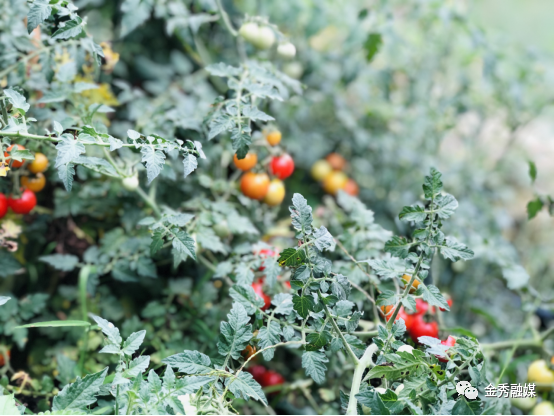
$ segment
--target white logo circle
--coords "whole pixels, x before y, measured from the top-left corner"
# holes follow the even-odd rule
[[[466,397],[467,398],[471,400],[476,399],[478,395],[478,391],[476,388],[472,387],[469,387],[465,389],[464,394]]]
[[[459,381],[456,385],[456,390],[460,395],[464,395],[465,392],[467,388],[471,387],[471,384],[467,381]]]

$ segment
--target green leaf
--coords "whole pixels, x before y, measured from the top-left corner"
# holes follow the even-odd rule
[[[394,258],[384,260],[380,259],[360,261],[358,262],[361,263],[366,262],[371,267],[372,271],[382,278],[385,279],[392,279],[400,276],[405,273],[406,268],[405,263],[395,258]]]
[[[327,368],[325,364],[329,361],[323,352],[315,351],[305,351],[302,356],[302,366],[305,370],[307,375],[311,377],[315,382],[319,384],[323,384],[326,380],[325,375]]]
[[[83,379],[78,378],[73,384],[66,385],[53,400],[52,412],[79,413],[85,413],[88,407],[96,402],[96,397],[109,369],[106,367],[103,371],[88,375]]]
[[[24,113],[28,111],[30,107],[30,106],[26,101],[25,97],[21,94],[15,90],[8,88],[9,89],[4,89],[4,94],[6,95],[13,106],[15,108],[24,112]]]
[[[110,322],[98,316],[91,314],[89,314],[92,318],[98,325],[102,331],[107,337],[109,341],[116,345],[120,346],[122,342],[122,339],[119,332],[119,329]]]
[[[399,215],[399,219],[406,221],[411,221],[420,222],[424,221],[427,216],[427,213],[423,207],[419,205],[413,205],[411,206],[404,206],[402,210]]]
[[[276,344],[281,341],[281,328],[278,322],[272,320],[268,326],[264,326],[259,330],[258,337],[259,341],[258,344],[261,349],[266,348]],[[270,361],[273,357],[276,350],[272,348],[262,352],[265,361]]]
[[[4,296],[0,296],[0,306],[3,305],[8,302],[11,298],[9,297]]]
[[[371,410],[371,414],[380,415],[390,415],[389,409],[385,405],[382,400],[380,395],[375,390],[363,389],[355,396],[359,403],[370,408]]]
[[[51,321],[39,322],[18,326],[12,329],[25,328],[32,328],[55,327],[79,327],[90,326],[89,322],[77,320],[66,320],[62,321]]]
[[[232,147],[236,152],[238,158],[241,159],[245,157],[248,152],[250,146],[252,141],[251,135],[245,131],[241,128],[235,128],[231,130]]]
[[[255,314],[256,310],[264,305],[264,301],[255,293],[251,285],[243,285],[237,284],[230,287],[229,293],[232,299],[239,303],[243,305],[248,315]]]
[[[147,173],[148,183],[149,184],[159,175],[163,168],[165,161],[165,154],[161,151],[157,150],[151,145],[146,145],[141,148],[142,161],[145,165]]]
[[[537,175],[537,170],[536,165],[533,161],[529,161],[528,163],[529,167],[529,175],[531,179],[532,183],[534,183],[536,179]]]
[[[303,296],[293,295],[292,301],[294,309],[304,320],[308,316],[310,311],[314,309],[314,301],[312,296]]]
[[[273,297],[271,303],[276,306],[274,313],[277,314],[289,315],[293,311],[292,295],[287,293],[279,293]]]
[[[183,159],[184,177],[185,178],[196,169],[198,165],[197,160],[197,158],[193,155],[189,153],[186,153]]]
[[[279,264],[282,268],[283,266],[292,267],[297,266],[303,263],[306,257],[305,253],[303,249],[288,248],[281,252],[278,261]]]
[[[246,312],[245,308],[239,303],[235,302],[228,316],[228,322],[221,322],[219,340],[217,344],[219,353],[224,356],[230,356],[235,359],[239,358],[242,352],[252,337],[252,327],[249,323],[250,319]]]
[[[58,168],[58,176],[64,185],[65,188],[68,193],[72,190],[73,178],[75,174],[74,164],[70,163],[66,164],[68,165],[60,165]]]
[[[74,139],[72,135],[66,133],[61,136],[56,148],[58,151],[55,167],[57,168],[71,163],[86,151],[84,144]]]
[[[460,397],[456,402],[452,409],[452,415],[477,415],[481,414],[480,409],[480,402],[470,402],[468,403],[464,397]]]
[[[249,118],[254,121],[271,121],[275,120],[273,117],[261,111],[255,106],[245,105],[242,110],[243,116]]]
[[[395,291],[389,290],[383,290],[381,294],[377,297],[376,304],[379,306],[385,306],[394,305],[396,304],[398,300],[398,296]]]
[[[372,368],[366,377],[371,378],[380,378],[383,376],[390,380],[395,380],[399,378],[407,378],[411,373],[415,373],[420,364],[421,358],[426,355],[422,351],[414,350],[410,353],[406,352],[401,352],[394,354],[387,354],[385,357],[388,365],[378,365]]]
[[[543,202],[540,197],[537,197],[537,198],[531,201],[527,204],[527,208],[528,218],[529,220],[533,218],[537,215],[538,211],[539,213],[543,207]]]
[[[153,3],[145,0],[125,0],[121,6],[121,10],[123,13],[123,17],[121,23],[121,32],[119,36],[124,37],[146,21],[147,21],[151,14]]]
[[[14,394],[10,395],[4,395],[0,396],[0,415],[20,415],[21,413],[19,409],[16,405]]]
[[[381,47],[383,42],[382,35],[378,33],[369,33],[367,38],[363,45],[366,52],[366,58],[367,62],[371,62]]]
[[[152,240],[150,246],[150,252],[152,256],[162,248],[164,244],[164,238],[165,232],[164,230],[160,228],[155,230],[152,235]]]
[[[516,290],[525,287],[528,283],[530,279],[529,275],[523,266],[516,264],[512,264],[502,268],[502,274],[507,283],[508,288],[511,290]]]
[[[267,400],[260,385],[255,381],[250,373],[243,371],[235,377],[231,377],[226,379],[225,383],[231,393],[237,398],[243,398],[248,401],[251,397],[252,398],[261,402],[267,406]]]
[[[245,286],[248,286],[252,284],[255,276],[254,273],[248,264],[241,263],[234,270],[236,278],[237,284]]]
[[[323,226],[322,226],[314,232],[313,237],[314,235],[314,240],[312,240],[315,246],[321,251],[328,250],[333,251],[335,248],[335,242],[332,236],[327,229]]]
[[[140,356],[131,361],[129,365],[128,369],[123,372],[123,377],[129,378],[133,378],[138,376],[138,375],[143,373],[148,367],[150,362],[150,356]]]
[[[208,373],[213,371],[210,358],[206,355],[197,351],[186,350],[182,353],[173,355],[162,360],[162,363],[166,364],[170,367],[175,367],[180,372],[187,374],[197,374]]]
[[[140,346],[144,340],[146,334],[146,330],[142,330],[137,332],[132,333],[125,341],[122,348],[122,352],[129,356],[135,353]]]
[[[238,76],[242,73],[242,69],[228,65],[221,62],[216,64],[212,64],[205,67],[206,71],[215,76],[224,77],[229,77]]]
[[[466,246],[460,243],[451,237],[447,237],[444,242],[444,245],[439,247],[441,253],[445,258],[455,262],[461,259],[464,260],[471,260],[474,256],[474,252]]]
[[[448,194],[441,194],[436,196],[435,201],[435,211],[441,219],[446,219],[453,215],[454,211],[458,208],[458,202],[452,195]]]
[[[307,203],[307,201],[301,194],[295,193],[292,199],[293,206],[289,207],[289,210],[291,214],[292,222],[293,227],[298,231],[301,231],[307,234],[311,234],[312,230],[311,225],[313,221],[312,213],[312,209]]]
[[[423,296],[423,300],[424,300],[430,305],[434,306],[438,306],[448,311],[451,311],[446,300],[443,296],[440,291],[436,286],[432,285],[421,285],[418,287],[418,294],[420,291]],[[419,290],[420,286],[422,290]]]
[[[172,242],[173,247],[180,255],[191,256],[196,262],[195,242],[193,238],[186,232],[181,230],[174,234],[174,238]]]
[[[52,255],[42,256],[38,259],[50,265],[56,269],[62,271],[66,271],[66,272],[74,270],[79,262],[79,260],[77,256],[66,254],[54,254]]]
[[[326,330],[321,330],[323,331],[308,334],[306,337],[307,342],[317,349],[319,349],[325,346],[331,341],[332,337],[331,333],[330,332]]]
[[[82,19],[78,15],[75,19],[65,22],[64,26],[59,28],[52,36],[51,40],[64,39],[68,39],[76,36],[80,34],[83,30],[82,25]]]
[[[385,243],[385,251],[390,253],[391,255],[396,257],[405,258],[408,256],[410,248],[415,244],[410,242],[404,237],[394,236]]]
[[[426,199],[434,199],[436,195],[440,193],[443,187],[443,182],[442,184],[441,178],[442,174],[437,170],[435,168],[431,168],[430,175],[425,177],[423,188],[424,194]]]

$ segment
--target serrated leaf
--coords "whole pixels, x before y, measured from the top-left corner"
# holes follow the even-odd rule
[[[138,375],[143,373],[148,367],[150,362],[150,356],[141,356],[134,359],[129,363],[129,367],[123,372],[123,377],[129,378],[133,378],[138,376]]]
[[[117,345],[121,345],[122,341],[123,341],[119,333],[119,329],[110,322],[96,315],[90,314],[92,318],[98,325],[101,329],[104,334],[108,337],[109,341]]]
[[[73,271],[79,262],[79,260],[77,256],[66,254],[54,254],[52,255],[42,256],[38,259],[44,262],[55,268],[57,270],[69,272],[68,271]]]
[[[149,184],[159,175],[163,168],[165,161],[165,155],[162,151],[156,150],[152,145],[146,145],[141,148],[142,161],[145,165],[147,173],[148,183]]]
[[[404,206],[399,215],[400,220],[409,221],[420,222],[424,221],[427,216],[427,213],[423,207],[419,205],[413,205],[409,206]]]
[[[431,168],[430,175],[425,177],[423,188],[424,194],[426,199],[432,199],[439,194],[443,187],[443,182],[442,184],[441,178],[442,174],[437,170],[435,168]]]
[[[278,314],[288,315],[293,311],[292,294],[279,293],[273,297],[271,303],[276,306],[276,307],[273,313]]]
[[[186,350],[182,353],[173,355],[162,360],[163,363],[168,365],[168,367],[175,367],[180,372],[187,374],[197,374],[208,373],[213,371],[210,358],[206,355],[197,351]]]
[[[196,262],[195,242],[193,238],[189,234],[182,230],[181,230],[174,234],[174,237],[172,243],[173,248],[181,255],[191,256]]]
[[[264,301],[255,293],[251,285],[243,285],[237,284],[230,287],[229,293],[233,300],[237,302],[241,303],[246,310],[248,315],[255,314],[256,310],[264,305]]]
[[[537,198],[529,202],[528,201],[527,208],[528,218],[529,220],[533,218],[537,215],[538,211],[539,213],[543,207],[543,202],[540,197],[537,197]]]
[[[293,227],[298,231],[302,231],[307,234],[311,234],[312,230],[311,225],[313,221],[312,213],[312,209],[307,203],[307,201],[301,194],[295,193],[292,199],[293,206],[289,208],[291,214],[292,222]]]
[[[373,272],[384,279],[392,279],[397,277],[401,275],[405,272],[406,268],[405,263],[395,258],[383,260],[379,259],[360,261],[358,262],[361,263],[366,262],[371,268]]]
[[[255,106],[254,106],[247,105],[242,108],[244,118],[245,117],[247,117],[254,121],[260,120],[263,121],[271,121],[275,120],[273,117],[267,114],[260,110]]]
[[[72,135],[68,134],[62,134],[56,148],[58,151],[55,167],[67,165],[77,158],[86,151],[84,144],[74,139]]]
[[[145,0],[125,0],[121,6],[121,10],[123,13],[123,17],[121,21],[121,31],[120,36],[124,37],[146,21],[150,16],[152,9],[153,3]]]
[[[385,405],[382,400],[380,395],[374,390],[370,390],[366,388],[362,390],[355,396],[359,403],[370,408],[371,410],[371,414],[380,415],[390,415],[389,409]]]
[[[8,98],[11,103],[15,108],[24,111],[22,112],[26,112],[29,110],[30,106],[26,101],[25,97],[21,94],[15,90],[8,88],[9,89],[4,89],[4,93]]]
[[[124,353],[129,356],[130,356],[136,352],[144,340],[146,333],[145,329],[137,332],[132,333],[125,341],[121,350]]]
[[[189,153],[186,153],[183,159],[184,176],[185,178],[196,169],[198,165],[197,160],[197,158],[193,155]]]
[[[58,176],[64,185],[67,192],[71,192],[75,173],[74,165],[71,162],[66,165],[61,165],[57,168],[58,170]]]
[[[445,258],[455,262],[459,260],[471,260],[474,256],[474,252],[465,245],[460,243],[451,237],[447,237],[444,242],[444,245],[439,247],[441,253]]]
[[[107,374],[108,369],[107,367],[103,370],[96,373],[87,375],[84,379],[77,378],[75,383],[66,385],[53,400],[52,412],[64,412],[70,414],[81,414],[85,412],[87,407],[95,403],[97,399],[95,397],[99,391]]]
[[[0,306],[3,305],[8,302],[11,298],[9,297],[4,296],[0,296]]]
[[[306,339],[309,344],[314,347],[318,349],[328,345],[332,338],[332,336],[330,332],[326,330],[322,330],[322,331],[314,333],[307,334]]]
[[[239,68],[228,65],[221,62],[216,64],[212,64],[205,67],[206,71],[215,76],[224,77],[228,77],[237,76],[241,74],[242,70]]]
[[[164,238],[165,231],[162,229],[156,229],[152,235],[152,240],[150,246],[150,252],[152,256],[163,247],[164,241],[163,236]]]
[[[369,33],[367,38],[363,45],[366,52],[366,58],[367,62],[371,62],[379,50],[383,42],[381,34],[377,33]]]
[[[314,310],[314,301],[312,296],[301,296],[293,295],[292,301],[294,309],[304,320],[308,316],[310,311]]]
[[[303,249],[298,250],[294,248],[288,248],[281,252],[279,257],[278,262],[281,267],[285,266],[289,267],[293,266],[297,266],[303,263],[306,257],[305,253]]]
[[[325,364],[329,361],[326,356],[322,353],[318,351],[305,351],[302,356],[302,366],[305,370],[307,375],[311,377],[315,382],[319,384],[323,384],[326,380],[325,375],[327,368]]]
[[[254,273],[248,264],[241,263],[236,267],[234,271],[236,278],[237,284],[247,286],[252,284],[255,276]]]
[[[334,251],[336,245],[334,240],[332,236],[327,229],[323,225],[313,233],[314,239],[313,241],[315,246],[321,251],[327,250]]]
[[[268,404],[265,396],[260,385],[255,381],[250,373],[245,372],[241,372],[238,376],[229,378],[226,380],[226,384],[232,394],[237,398],[242,398],[248,401],[251,398],[259,401],[266,405]]]
[[[122,147],[123,146],[123,142],[119,139],[109,136],[108,140],[110,144],[110,151],[114,151]]]
[[[408,257],[410,248],[415,244],[408,241],[405,237],[394,236],[385,243],[385,251],[390,253],[393,256],[401,258],[405,258]]]
[[[281,330],[280,324],[273,319],[268,326],[263,326],[259,331],[257,336],[259,340],[258,344],[261,349],[269,347],[276,344],[280,342]],[[263,357],[266,361],[270,361],[274,357],[275,349],[271,348],[262,352]]]
[[[83,30],[82,25],[82,19],[77,16],[72,20],[65,22],[64,26],[59,28],[56,32],[54,32],[51,39],[53,40],[62,39],[68,39],[76,36],[80,34]]]
[[[449,311],[450,309],[446,300],[437,287],[433,285],[420,285],[423,298],[429,305],[434,306],[438,306],[443,309]],[[419,286],[418,291],[419,293]]]
[[[20,415],[21,413],[19,409],[16,405],[14,394],[9,395],[4,395],[0,396],[0,415]]]
[[[219,353],[224,356],[230,356],[235,359],[239,358],[242,352],[252,337],[252,327],[249,323],[250,319],[244,307],[239,303],[234,303],[230,312],[227,316],[228,318],[228,322],[221,322],[219,340],[217,344]]]
[[[435,207],[434,212],[442,219],[446,219],[453,215],[458,206],[458,201],[452,195],[448,194],[441,194],[436,196],[435,201]]]

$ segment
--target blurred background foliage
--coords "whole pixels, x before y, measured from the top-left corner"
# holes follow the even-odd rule
[[[298,169],[287,182],[286,202],[298,191],[315,207],[316,219],[335,234],[355,232],[348,228],[350,214],[342,211],[310,176],[311,164],[333,151],[349,160],[348,173],[360,186],[360,200],[375,213],[375,223],[402,236],[412,231],[396,217],[401,208],[419,199],[421,179],[433,165],[442,172],[446,190],[460,200],[460,208],[447,230],[474,249],[477,258],[465,265],[436,259],[430,279],[454,299],[453,311],[445,317],[447,328],[465,328],[484,342],[513,338],[524,321],[531,319],[533,328],[547,325],[551,317],[554,233],[551,216],[544,210],[529,222],[525,206],[536,195],[554,194],[552,91],[554,80],[549,1],[376,0],[372,1],[221,1],[236,29],[246,15],[267,16],[298,48],[294,60],[279,59],[273,51],[259,51],[230,35],[217,18],[217,0],[82,0],[75,2],[97,44],[105,41],[103,71],[81,69],[78,80],[94,80],[102,87],[78,98],[84,102],[101,102],[116,109],[102,120],[112,135],[124,137],[128,128],[202,141],[208,160],[201,160],[197,173],[182,181],[179,164],[169,162],[156,189],[157,200],[172,208],[198,209],[209,217],[214,208],[206,201],[218,181],[227,181],[232,154],[229,141],[222,137],[206,142],[204,120],[217,96],[226,92],[226,84],[202,69],[210,63],[240,64],[241,57],[273,61],[277,68],[304,84],[303,91],[282,102],[273,101],[265,111],[273,116]],[[123,258],[141,249],[145,232],[134,225],[144,215],[138,199],[113,182],[79,167],[73,192],[68,194],[51,171],[50,185],[38,202],[44,209],[22,224],[24,231],[16,256],[0,253],[0,288],[21,300],[0,310],[3,340],[21,348],[11,356],[15,366],[29,365],[34,376],[60,367],[49,358],[63,351],[75,360],[80,330],[62,331],[11,332],[9,328],[32,319],[78,317],[76,273],[55,270],[37,258],[53,253],[83,256],[91,246],[118,247]],[[124,336],[146,325],[148,344],[160,358],[187,348],[212,354],[219,325],[231,305],[212,269],[190,260],[174,269],[164,258],[157,258],[155,276],[128,282],[114,274],[95,278],[90,289],[91,310],[107,319],[122,323]],[[275,237],[287,229],[287,204],[271,211],[237,197],[242,215],[251,219],[250,232],[238,232],[210,257],[220,259],[242,255],[240,243]],[[25,3],[8,0],[0,14],[0,31],[25,37]],[[17,71],[9,75],[9,82],[36,91],[48,91],[52,86],[47,77]],[[37,121],[56,120],[65,125],[72,116],[62,104],[31,110]],[[533,185],[529,173],[529,160],[535,163],[539,174]],[[67,53],[79,60],[78,50],[55,50],[59,60]],[[6,37],[0,36],[6,51],[20,47]],[[88,368],[100,368],[105,357],[93,357]],[[375,254],[365,250],[354,250],[359,261]],[[275,365],[283,372],[295,373],[277,358]],[[490,365],[497,371],[503,366],[502,356]],[[319,393],[324,402],[333,393],[324,389]],[[510,366],[507,374],[516,379],[519,370]],[[206,229],[219,221],[212,218],[205,221]]]

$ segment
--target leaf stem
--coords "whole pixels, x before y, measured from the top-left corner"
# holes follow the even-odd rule
[[[346,350],[356,365],[360,364],[359,363],[359,360],[352,350],[350,346],[346,340],[343,334],[333,318],[326,304],[322,301],[322,303],[326,313],[330,320],[332,325],[344,344],[344,346]],[[321,296],[321,292],[319,292],[320,297]]]
[[[234,29],[229,17],[229,16],[222,6],[221,0],[216,0],[217,5],[219,12],[228,31],[230,32],[232,36],[236,37],[238,36],[238,32]]]
[[[355,396],[359,393],[360,388],[364,371],[372,362],[372,356],[378,349],[377,344],[371,344],[366,350],[360,360],[356,364],[352,381],[352,384],[350,392],[348,405],[346,413],[348,415],[357,415],[357,400]]]

